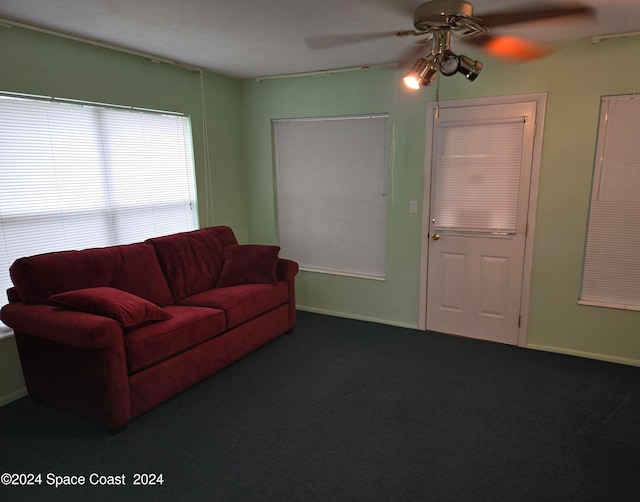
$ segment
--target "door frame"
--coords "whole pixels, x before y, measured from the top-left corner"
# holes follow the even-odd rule
[[[437,110],[445,108],[474,107],[479,106],[532,102],[536,102],[536,123],[533,146],[527,220],[527,230],[525,241],[522,288],[520,304],[520,321],[518,331],[518,346],[526,346],[529,311],[531,279],[537,202],[538,197],[547,93],[535,93],[506,96],[501,96],[432,102],[427,103],[426,114],[424,172],[421,250],[419,310],[419,329],[426,331],[428,268],[429,247],[431,243],[430,234],[430,207],[432,168],[432,154],[434,127],[434,122]]]

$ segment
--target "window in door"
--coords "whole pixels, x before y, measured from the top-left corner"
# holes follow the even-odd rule
[[[515,234],[520,186],[520,166],[522,162],[523,141],[525,122],[523,117],[512,119],[499,119],[483,121],[437,121],[434,142],[434,158],[435,174],[433,214],[434,229],[451,231],[502,234]]]

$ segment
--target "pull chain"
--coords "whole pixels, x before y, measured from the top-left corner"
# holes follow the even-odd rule
[[[435,118],[438,119],[439,117],[439,113],[440,93],[440,76],[438,75],[436,79],[436,88],[435,95],[436,99]]]

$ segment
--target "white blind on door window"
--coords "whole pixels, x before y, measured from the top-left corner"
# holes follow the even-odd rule
[[[434,228],[460,231],[496,233],[515,233],[516,227],[522,157],[524,128],[524,118],[507,120],[470,122],[453,122],[437,121],[433,164],[435,168],[435,195],[433,208]]]
[[[0,288],[4,291],[11,285],[8,269],[16,258],[46,252],[130,243],[155,236],[197,228],[192,149],[188,117],[166,113],[137,111],[0,94]]]
[[[640,127],[640,96],[617,96],[602,98],[587,234],[582,285],[580,297],[581,303],[640,310],[640,143],[637,138]]]
[[[346,117],[273,121],[275,147],[279,236],[282,255],[297,260],[303,270],[360,276],[381,279],[385,276],[387,128],[388,116]]]

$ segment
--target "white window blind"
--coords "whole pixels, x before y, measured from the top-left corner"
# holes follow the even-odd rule
[[[197,228],[193,158],[189,119],[181,115],[14,96],[0,94],[0,288],[4,291],[11,285],[8,269],[16,258],[45,252],[131,243],[151,237]]]
[[[435,175],[435,200],[433,210],[434,228],[466,232],[499,233],[515,233],[516,227],[524,131],[524,118],[516,119],[469,122],[437,121],[434,155]]]
[[[278,120],[273,122],[275,149],[279,238],[282,254],[298,261],[303,270],[381,279],[385,278],[387,141],[387,115],[362,116],[291,120]]]
[[[640,96],[611,96],[602,98],[586,243],[580,303],[640,311],[640,143],[637,138],[640,127]]]

